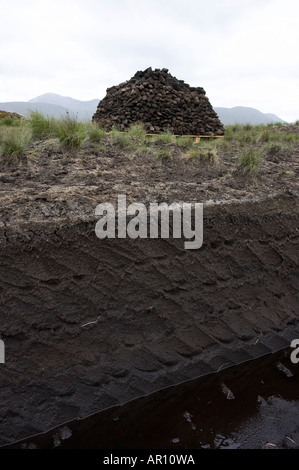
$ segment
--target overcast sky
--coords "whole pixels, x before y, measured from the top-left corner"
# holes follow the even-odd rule
[[[106,88],[129,79],[138,71],[147,68],[168,68],[171,74],[193,86],[203,86],[213,106],[248,106],[256,108],[263,112],[271,112],[288,121],[299,120],[299,66],[298,55],[299,33],[299,0],[29,0],[0,0],[0,101],[26,101],[43,93],[52,92],[82,100],[101,99],[105,96]]]

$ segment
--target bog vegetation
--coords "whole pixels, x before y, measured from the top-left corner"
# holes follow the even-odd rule
[[[41,142],[47,141],[60,146],[66,152],[73,154],[79,150],[84,143],[89,143],[99,148],[104,152],[105,148],[112,147],[119,151],[130,151],[135,158],[149,153],[158,159],[172,161],[175,152],[180,151],[181,157],[187,162],[204,162],[211,165],[218,165],[221,159],[220,155],[225,152],[230,154],[236,165],[236,170],[243,174],[251,175],[255,174],[261,170],[263,159],[267,155],[277,155],[287,149],[293,148],[299,141],[299,133],[291,133],[277,132],[282,124],[277,124],[253,126],[249,124],[241,125],[226,126],[224,138],[212,139],[202,139],[197,144],[192,137],[184,136],[175,136],[169,132],[157,135],[147,135],[143,125],[139,123],[133,124],[127,132],[121,132],[115,128],[108,134],[95,123],[91,122],[79,122],[74,118],[68,115],[60,119],[44,116],[36,112],[31,112],[28,119],[21,119],[10,116],[3,116],[0,120],[0,158],[7,164],[17,164],[29,148]],[[293,125],[298,126],[298,121]]]

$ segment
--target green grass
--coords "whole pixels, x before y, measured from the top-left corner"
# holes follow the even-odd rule
[[[248,131],[252,130],[253,128],[254,127],[250,124],[248,123],[243,125],[243,130]]]
[[[193,138],[191,137],[181,136],[176,138],[176,144],[180,147],[186,148],[189,149],[193,148],[194,142]]]
[[[1,155],[6,163],[10,164],[17,163],[22,155],[23,155],[31,140],[32,135],[30,129],[25,126],[21,127],[14,127],[6,129],[6,131],[1,133],[1,138],[0,142],[1,148]]]
[[[36,111],[29,111],[29,117],[28,121],[30,126],[32,130],[32,138],[39,140],[45,140],[49,138],[57,136],[58,128],[58,121],[51,117],[46,117]]]
[[[157,158],[163,160],[173,160],[173,156],[171,150],[166,148],[157,148],[159,149],[155,149],[154,154],[156,157]]]
[[[226,126],[225,133],[224,142],[234,142],[244,146],[251,145],[249,144],[265,143],[265,142],[269,143],[277,141],[293,143],[299,143],[299,136],[296,134],[289,134],[282,132],[275,132],[275,127],[282,127],[281,123],[269,126],[262,125],[256,126],[248,125],[240,125]]]
[[[125,132],[114,129],[109,133],[110,142],[121,149],[125,149],[133,151],[144,150],[144,146],[146,143],[147,139],[146,135],[146,131],[143,124],[138,123],[130,126],[129,130]]]
[[[272,142],[265,146],[265,153],[269,155],[276,155],[280,153],[280,152],[284,150],[284,147],[282,143],[278,142]]]
[[[294,143],[294,144],[299,142],[299,135],[297,134],[286,134],[282,133],[280,134],[276,134],[276,138],[272,140],[280,141],[281,142],[290,143],[290,144]]]
[[[188,161],[188,160],[195,161],[202,161],[209,162],[216,165],[219,163],[219,158],[217,150],[217,148],[210,144],[208,145],[204,145],[200,144],[202,145],[189,149],[184,155],[184,159]]]
[[[104,135],[102,131],[93,124],[89,123],[84,124],[79,122],[68,114],[63,118],[59,119],[56,119],[52,117],[45,116],[35,111],[29,112],[29,124],[32,130],[32,135],[35,140],[46,140],[52,138],[57,138],[64,148],[73,150],[80,147],[85,137],[89,138],[92,141],[100,141]]]
[[[78,149],[81,145],[85,137],[84,125],[71,116],[68,115],[64,118],[60,119],[57,123],[57,135],[60,142],[64,148],[71,150]]]
[[[98,147],[104,152],[109,148],[113,147],[119,151],[131,152],[133,158],[145,158],[150,157],[162,160],[172,160],[177,155],[182,155],[186,162],[191,161],[205,162],[214,165],[219,164],[221,152],[236,157],[238,168],[245,174],[255,173],[261,170],[262,164],[262,156],[278,155],[283,151],[285,155],[289,149],[293,149],[299,140],[299,135],[286,133],[283,129],[277,129],[277,125],[265,126],[253,126],[249,124],[243,125],[226,126],[224,139],[201,139],[200,143],[195,143],[192,138],[185,136],[174,136],[170,131],[154,136],[147,136],[144,125],[140,123],[135,123],[124,133],[115,128],[108,134],[94,122],[79,122],[68,115],[62,119],[57,119],[46,117],[36,112],[31,112],[28,119],[13,119],[5,115],[0,121],[0,137],[1,155],[8,161],[18,161],[19,157],[24,153],[31,140],[46,141],[51,142],[47,145],[55,146],[73,150],[79,149],[82,143],[88,141],[99,144]]]
[[[84,123],[84,131],[87,139],[90,141],[94,143],[98,143],[102,141],[102,140],[106,135],[105,131],[99,127],[96,123],[92,122],[88,122]]]
[[[133,142],[128,133],[119,131],[120,130],[113,129],[109,134],[110,142],[117,147],[121,149],[128,149],[133,147]]]
[[[173,133],[172,133],[168,131],[166,132],[153,137],[153,140],[157,142],[168,143],[176,143],[176,138]]]
[[[23,120],[10,117],[5,117],[1,119],[0,120],[0,126],[13,127],[19,127],[22,125],[22,121]]]
[[[128,131],[128,136],[132,139],[141,143],[144,143],[146,139],[146,131],[144,125],[141,123],[137,123],[131,125]]]
[[[246,144],[256,143],[256,142],[258,138],[259,132],[257,128],[250,125],[240,126],[242,125],[236,125],[232,126],[227,126],[224,139],[227,141],[235,141]]]
[[[247,148],[242,150],[241,150],[238,156],[238,160],[240,165],[241,172],[244,174],[256,174],[260,169],[262,161],[262,156],[264,152],[264,150],[263,149],[251,148]]]
[[[270,134],[269,130],[263,130],[260,134],[257,139],[257,142],[270,142],[271,138],[271,132]]]

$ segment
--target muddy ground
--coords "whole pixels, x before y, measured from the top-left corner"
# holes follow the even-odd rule
[[[264,155],[260,173],[252,176],[242,174],[235,159],[234,144],[225,150],[218,147],[219,164],[186,160],[181,147],[169,143],[174,159],[160,159],[145,150],[134,152],[118,148],[108,139],[100,146],[86,142],[77,152],[65,152],[56,141],[34,143],[16,166],[8,167],[1,161],[0,172],[1,233],[0,238],[0,334],[5,343],[6,361],[1,367],[0,412],[1,424],[0,445],[49,429],[60,424],[122,403],[168,386],[248,360],[288,346],[293,338],[298,338],[298,184],[298,148],[282,149],[279,153]],[[126,194],[128,202],[204,202],[204,243],[200,250],[185,250],[181,239],[99,240],[95,235],[95,206],[104,201],[115,203],[119,194]]]
[[[137,201],[147,204],[151,202],[195,202],[212,203],[216,201],[229,201],[258,200],[288,192],[297,194],[298,186],[298,162],[299,152],[298,145],[289,146],[277,151],[270,150],[264,155],[260,171],[253,175],[243,174],[237,159],[241,149],[233,140],[226,149],[217,148],[220,163],[216,165],[204,160],[200,161],[184,158],[187,149],[174,144],[155,143],[154,148],[171,150],[172,159],[162,159],[143,148],[132,151],[123,149],[115,144],[108,136],[100,145],[85,142],[80,150],[66,152],[55,139],[34,144],[27,150],[19,165],[9,167],[0,159],[0,176],[1,222],[10,226],[20,223],[58,220],[60,225],[65,221],[88,220],[94,217],[95,206],[101,202],[115,202],[119,194],[126,194],[128,202]],[[277,133],[298,133],[299,125],[277,128]]]

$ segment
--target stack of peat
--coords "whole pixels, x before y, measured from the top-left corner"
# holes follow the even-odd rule
[[[149,68],[144,71],[139,71],[128,81],[107,89],[107,94],[100,102],[96,112],[93,117],[93,121],[98,123],[100,127],[108,131],[114,128],[125,131],[132,124],[142,121],[148,133],[160,133],[169,131],[177,135],[189,135],[218,136],[224,134],[224,128],[208,99],[203,88],[199,87],[191,87],[183,81],[172,76],[167,69],[155,69]]]

